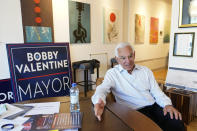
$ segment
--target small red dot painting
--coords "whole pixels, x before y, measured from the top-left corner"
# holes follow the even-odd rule
[[[116,15],[112,12],[110,15],[110,20],[111,22],[115,22],[116,20]]]
[[[41,23],[42,21],[43,20],[39,17],[36,17],[35,20],[36,23]]]
[[[34,0],[35,3],[38,4],[40,3],[40,0]]]
[[[36,6],[34,9],[35,14],[36,13],[40,13],[41,11],[40,7]]]

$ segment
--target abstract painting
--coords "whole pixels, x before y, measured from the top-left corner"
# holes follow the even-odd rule
[[[26,37],[26,42],[30,43],[35,42],[52,42],[52,34],[51,29],[50,27],[46,27],[32,26],[25,26],[25,30],[26,34],[25,33]]]
[[[90,4],[83,3],[79,2],[69,1],[69,23],[70,41],[71,45],[73,43],[89,43],[91,42],[90,21]]]
[[[119,12],[118,10],[105,8],[104,11],[104,43],[116,43],[120,41],[120,25],[119,25],[120,23]]]
[[[145,28],[145,16],[137,14],[135,16],[135,43],[138,44],[143,44],[144,42]]]
[[[170,31],[171,21],[170,20],[166,20],[164,23],[164,35],[163,42],[165,43],[169,43],[170,41]]]
[[[53,24],[52,2],[52,0],[21,0],[22,21],[23,23],[24,41],[24,43],[37,43],[48,42],[52,42],[54,41]]]
[[[157,18],[151,17],[150,24],[150,43],[154,44],[158,43],[158,33],[159,23],[159,19]]]

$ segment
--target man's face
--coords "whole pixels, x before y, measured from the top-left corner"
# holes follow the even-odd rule
[[[118,51],[118,57],[116,57],[117,61],[123,68],[129,72],[131,72],[133,70],[135,57],[135,52],[133,52],[131,47],[129,46],[127,46],[123,48],[119,48]]]

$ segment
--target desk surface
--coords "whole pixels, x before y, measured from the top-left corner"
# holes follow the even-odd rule
[[[141,113],[126,106],[118,103],[108,103],[106,107],[112,112],[120,119],[130,127],[131,127],[135,130],[133,131],[162,131],[159,126],[150,119]]]
[[[100,123],[97,119],[94,114],[94,112],[92,104],[90,100],[91,99],[85,99],[80,101],[80,109],[82,113],[83,111],[82,129],[81,127],[80,131],[132,131],[132,128],[130,127],[126,124],[120,119],[106,108],[105,109],[103,116],[102,117],[103,119]],[[69,102],[64,102],[66,103],[61,103],[60,111],[63,112],[69,112]]]
[[[118,131],[132,131],[130,130],[134,129],[134,131],[161,131],[160,127],[156,124],[150,119],[141,113],[126,106],[113,102],[114,103],[109,103],[107,104],[103,115],[102,116],[102,121],[100,122],[95,118],[93,107],[91,102],[90,99],[85,99],[80,101],[80,106],[81,112],[85,113],[83,114],[82,129],[79,131],[111,131],[109,130]],[[69,112],[69,102],[64,102],[66,103],[61,103],[61,106],[60,111],[63,112]]]
[[[132,131],[133,128],[134,130],[135,131],[161,131],[161,129],[150,119],[144,115],[137,111],[133,110],[130,108],[126,106],[116,103],[109,103],[107,104],[103,115],[102,116],[102,120],[100,123],[97,119],[94,114],[94,110],[90,99],[81,99],[80,102],[80,109],[83,113],[82,128],[78,131]],[[46,102],[59,101],[61,102],[60,107],[60,113],[69,112],[70,103],[69,102],[69,98],[67,97],[58,97],[54,98],[50,98],[46,99],[47,98],[35,100],[34,99],[33,102]],[[32,102],[32,101],[28,101],[28,102]],[[28,103],[27,102],[23,102],[26,103]]]

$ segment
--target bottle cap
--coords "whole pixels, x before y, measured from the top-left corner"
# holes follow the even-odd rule
[[[78,85],[76,83],[72,83],[72,87],[76,87]]]

